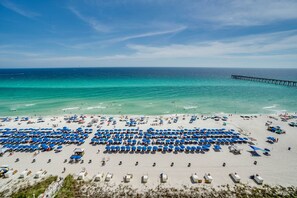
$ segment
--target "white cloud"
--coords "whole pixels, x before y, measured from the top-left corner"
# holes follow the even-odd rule
[[[293,67],[297,68],[297,31],[286,31],[274,33],[254,35],[234,38],[233,39],[194,43],[188,44],[173,44],[161,46],[137,45],[133,44],[127,45],[127,49],[130,53],[120,54],[99,55],[86,56],[80,55],[62,56],[51,54],[41,54],[38,56],[35,54],[22,54],[23,58],[10,60],[14,64],[27,64],[31,66],[36,65],[40,65],[50,66],[54,65],[63,66],[207,66],[214,67],[223,66],[227,67],[231,66],[272,67]],[[4,66],[7,61],[4,56],[1,60]],[[22,60],[22,63],[16,61]],[[21,54],[15,54],[17,55],[21,56]]]
[[[0,1],[0,4],[8,9],[9,9],[19,14],[28,18],[33,18],[40,15],[40,14],[27,10],[18,5],[13,3],[13,2],[5,0],[1,0],[3,1]]]
[[[297,50],[297,34],[296,36],[297,31],[286,31],[284,32],[248,36],[236,38],[236,39],[220,41],[203,42],[192,44],[184,45],[186,44],[175,44],[164,46],[131,45],[128,45],[128,48],[134,50],[133,54],[122,57],[123,58],[148,58],[152,59],[159,58],[195,58],[199,57],[203,58],[207,57],[211,58],[216,57],[232,57],[236,58],[240,57],[259,56],[263,56],[261,57],[276,55],[280,56],[284,55],[288,55],[288,51],[295,55]],[[114,58],[120,58],[117,54]]]
[[[40,55],[39,53],[22,51],[8,50],[1,50],[1,47],[0,49],[0,56],[19,55],[17,56],[28,57],[39,57]]]
[[[147,7],[147,13],[144,13],[144,16],[150,15],[150,13],[157,13],[156,15],[160,20],[164,19],[183,20],[188,22],[193,25],[200,25],[201,20],[214,23],[215,27],[236,26],[246,26],[263,25],[284,20],[297,19],[297,0],[188,0],[184,1],[178,0],[161,0],[157,1],[147,0],[123,0],[119,1],[85,1],[88,6],[103,10],[111,7],[124,9],[128,7]],[[133,14],[143,14],[141,13],[137,13],[137,9]],[[152,15],[152,19],[156,16]],[[128,24],[131,21],[127,21]]]
[[[79,11],[72,7],[69,7],[69,10],[77,16],[78,18],[86,23],[92,28],[98,32],[105,33],[110,31],[110,27],[107,26],[101,23],[94,18],[93,17],[89,17],[85,16],[79,12]]]
[[[183,26],[173,29],[166,30],[153,32],[149,32],[140,34],[133,35],[121,37],[108,40],[107,42],[120,42],[129,40],[133,39],[149,37],[157,36],[162,35],[169,34],[173,34],[184,30],[187,28],[184,26]]]
[[[221,26],[243,26],[262,25],[270,23],[284,20],[297,19],[297,1],[295,0],[233,0],[212,1],[206,0],[208,1],[197,1],[187,6],[188,15],[195,19],[210,21],[214,22]]]
[[[117,43],[131,40],[135,39],[151,37],[173,34],[175,34],[183,31],[187,29],[187,27],[185,26],[179,26],[177,27],[166,27],[169,29],[164,29],[159,31],[155,31],[147,32],[131,35],[119,37],[115,37],[110,39],[100,40],[95,40],[91,42],[87,42],[69,45],[64,43],[58,42],[60,43],[55,43],[66,48],[81,49],[95,47],[104,46]]]

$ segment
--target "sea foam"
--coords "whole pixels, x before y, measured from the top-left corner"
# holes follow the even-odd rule
[[[91,107],[87,107],[86,109],[88,110],[97,109],[105,109],[107,107],[103,106],[95,106]]]
[[[270,109],[278,107],[277,106],[277,104],[273,104],[275,105],[263,107],[263,109]]]
[[[26,107],[28,107],[36,105],[37,104],[25,104]]]
[[[195,109],[199,107],[197,106],[184,106],[183,109],[187,110],[191,109]]]
[[[70,108],[66,108],[62,109],[63,111],[72,110],[79,109],[79,107],[68,107]]]

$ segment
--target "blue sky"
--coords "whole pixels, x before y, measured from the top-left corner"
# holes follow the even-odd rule
[[[0,67],[4,68],[17,67],[64,67],[153,66],[210,67],[256,67],[297,68],[297,0],[222,0],[218,1],[206,0],[114,0],[64,0],[41,1],[25,0],[0,0]]]

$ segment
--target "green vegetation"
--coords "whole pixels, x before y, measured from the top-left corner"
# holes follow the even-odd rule
[[[162,197],[172,197],[187,198],[206,197],[204,198],[213,197],[248,198],[250,197],[261,198],[270,198],[279,197],[286,198],[297,197],[297,187],[292,186],[290,187],[264,185],[255,187],[244,184],[228,185],[223,185],[216,188],[209,186],[204,186],[190,187],[184,186],[181,188],[165,188],[161,185],[160,185],[153,189],[148,189],[143,191],[139,191],[136,189],[126,185],[120,185],[116,188],[107,186],[101,186],[96,183],[81,181],[77,181],[72,175],[68,175],[65,179],[61,188],[56,194],[55,198],[66,198],[87,197],[98,198],[131,197],[139,198]],[[13,198],[32,198],[34,193],[36,198],[45,191],[49,184],[57,179],[57,177],[50,177],[32,186],[26,187],[11,196]]]
[[[78,184],[77,180],[74,179],[72,175],[68,175],[65,179],[61,188],[58,192],[55,197],[58,198],[74,198],[75,196],[75,194]]]
[[[28,186],[20,189],[16,192],[11,195],[11,198],[32,198],[34,194],[36,198],[37,197],[41,194],[45,192],[45,191],[51,183],[57,180],[57,176],[50,176],[45,179],[31,186]]]
[[[160,185],[153,189],[148,189],[143,191],[139,191],[135,189],[130,186],[126,186],[120,185],[116,188],[110,188],[107,186],[99,186],[87,184],[85,183],[80,189],[76,195],[78,197],[106,198],[123,197],[139,198],[162,197],[194,198],[198,197],[205,198],[210,198],[214,197],[225,198],[225,197],[232,198],[276,198],[274,197],[288,198],[297,197],[297,188],[292,186],[291,187],[275,186],[264,185],[258,187],[254,187],[243,184],[238,184],[234,186],[224,185],[217,188],[213,188],[210,186],[205,186],[191,187],[183,186],[183,188],[165,188]]]

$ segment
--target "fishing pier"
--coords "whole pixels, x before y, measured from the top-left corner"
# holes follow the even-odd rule
[[[281,85],[286,86],[297,87],[297,81],[285,80],[276,79],[268,78],[256,77],[240,75],[231,75],[231,78],[240,80],[244,80],[260,82],[272,84]]]

